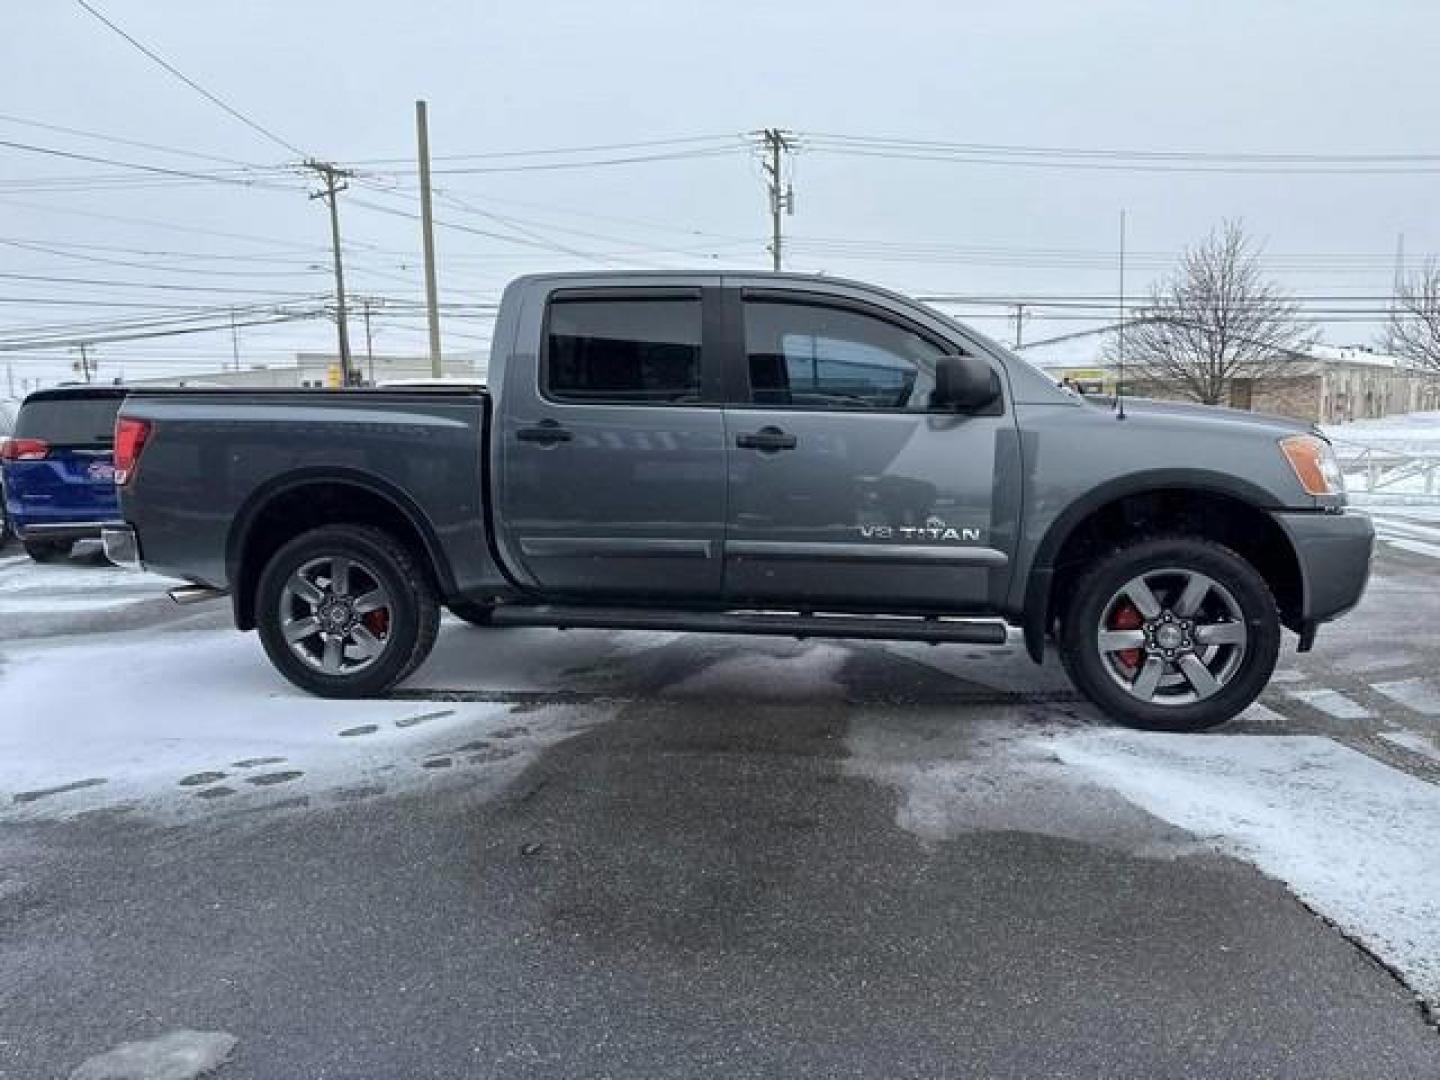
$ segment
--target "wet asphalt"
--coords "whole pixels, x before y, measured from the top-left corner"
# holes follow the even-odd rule
[[[534,1077],[1432,1077],[1440,1075],[1440,1038],[1400,982],[1271,880],[1134,810],[1123,819],[1125,842],[1066,840],[1006,829],[925,841],[896,825],[896,793],[846,767],[856,727],[1044,723],[1066,705],[1052,698],[994,704],[976,684],[867,646],[848,651],[833,693],[790,695],[702,675],[744,656],[749,643],[679,637],[634,668],[608,721],[546,751],[498,796],[480,797],[460,781],[422,793],[192,818],[176,824],[105,810],[63,822],[0,824],[0,1078],[64,1077],[77,1063],[120,1042],[182,1028],[229,1031],[240,1041],[221,1078]],[[1386,569],[1412,596],[1435,580],[1427,564],[1399,559]],[[1345,672],[1343,650],[1375,644],[1355,625],[1322,663]],[[761,647],[772,666],[802,653],[777,645]],[[1434,642],[1414,662],[1434,665]]]

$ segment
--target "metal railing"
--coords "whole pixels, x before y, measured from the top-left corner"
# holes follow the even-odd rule
[[[1376,497],[1386,500],[1425,502],[1440,501],[1440,445],[1433,451],[1408,451],[1342,440],[1332,439],[1348,489],[1352,495]]]

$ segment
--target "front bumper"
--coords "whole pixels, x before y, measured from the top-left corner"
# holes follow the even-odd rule
[[[1300,619],[1302,637],[1312,636],[1316,625],[1336,618],[1352,609],[1360,600],[1368,582],[1375,542],[1374,527],[1368,515],[1352,512],[1283,512],[1274,512],[1274,517],[1289,537],[1299,564],[1302,588]]]

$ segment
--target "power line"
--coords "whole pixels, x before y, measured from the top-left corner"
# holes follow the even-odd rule
[[[816,153],[853,157],[1026,168],[1178,173],[1339,175],[1399,175],[1440,173],[1440,155],[1418,154],[1323,155],[1317,154],[1242,154],[1199,151],[1160,151],[1034,147],[993,144],[970,144],[806,133],[806,147]]]
[[[246,126],[301,158],[308,156],[303,151],[228,104],[175,67],[157,53],[135,38],[100,12],[86,0],[76,0],[79,6],[173,76],[181,81]]]
[[[526,150],[510,150],[433,156],[432,161],[455,161],[500,159],[522,157],[557,156],[570,154],[597,153],[707,142],[735,142],[738,136],[731,134],[703,136],[699,135],[627,142],[566,147],[554,147]],[[409,157],[393,158],[360,159],[351,163],[356,165],[407,164],[413,159]]]
[[[431,169],[434,175],[464,175],[566,170],[700,159],[741,154],[749,150],[748,143],[738,142],[734,145],[675,152],[635,155],[563,162],[543,162],[511,165],[442,167]],[[371,171],[379,174],[400,176],[416,174],[416,169],[401,168]]]
[[[170,177],[175,177],[244,186],[272,187],[278,190],[292,190],[251,178],[223,175],[217,172],[203,173],[101,157],[32,144],[0,139],[0,146],[23,151],[124,168]]]
[[[289,296],[293,298],[303,294],[276,294],[268,290],[229,287],[216,287],[169,283],[126,281],[57,275],[28,274],[0,271],[0,279],[49,283],[181,291],[187,292],[224,293],[247,293],[259,295]]]
[[[148,142],[136,140],[0,113],[0,121],[66,134],[179,156],[248,168],[256,167],[251,162]]]
[[[319,267],[312,266],[304,269],[280,270],[230,270],[167,266],[127,259],[119,259],[89,254],[77,253],[46,245],[0,238],[0,245],[98,265],[115,266],[162,272],[180,272],[190,275],[232,277],[298,277],[313,274]]]
[[[0,205],[9,205],[37,211],[158,228],[193,234],[288,247],[301,251],[328,251],[327,247],[305,244],[279,238],[209,229],[166,221],[117,215],[79,209],[72,207],[58,207],[15,199],[0,198]],[[353,241],[347,246],[370,250],[381,250],[374,245]]]

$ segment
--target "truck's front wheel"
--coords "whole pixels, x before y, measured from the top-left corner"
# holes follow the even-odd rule
[[[1100,559],[1077,580],[1063,616],[1060,646],[1065,666],[1075,684],[1104,711],[1131,726],[1168,731],[1195,731],[1221,724],[1247,707],[1265,687],[1277,660],[1281,628],[1276,603],[1265,581],[1249,563],[1222,544],[1182,537],[1143,540]]]
[[[280,548],[263,569],[258,585],[256,609],[259,634],[270,660],[287,679],[304,690],[324,697],[351,698],[380,694],[411,673],[427,657],[438,632],[439,610],[432,585],[410,551],[387,532],[367,525],[326,526],[305,533]]]

